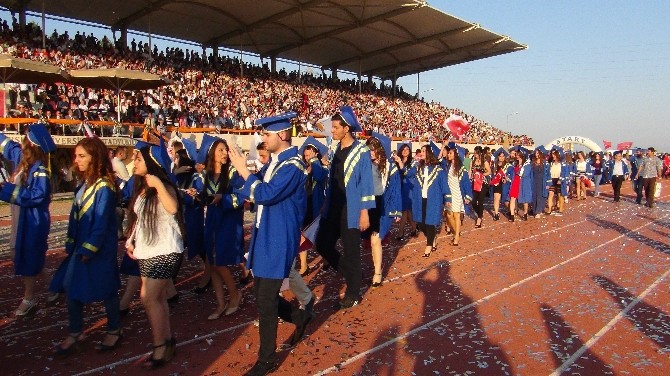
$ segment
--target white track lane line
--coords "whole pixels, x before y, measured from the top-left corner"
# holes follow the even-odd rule
[[[670,275],[670,268],[665,273],[655,280],[653,283],[622,310],[594,335],[579,349],[571,356],[559,367],[554,370],[550,375],[553,376],[557,376],[561,374],[565,371],[588,350],[623,318],[656,287],[665,279]]]
[[[403,334],[389,340],[379,345],[369,349],[357,355],[326,369],[314,374],[315,376],[319,375],[323,375],[339,371],[344,367],[401,340],[406,338],[430,327],[487,301],[497,296],[558,268],[604,246],[616,241],[647,226],[651,225],[654,222],[649,222],[635,229],[631,230],[597,246],[587,250],[562,262],[519,281],[469,304],[431,321]]]

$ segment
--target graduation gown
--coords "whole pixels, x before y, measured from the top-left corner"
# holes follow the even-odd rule
[[[381,214],[380,219],[380,238],[384,239],[389,232],[394,218],[402,216],[402,204],[401,193],[400,172],[395,164],[387,160],[387,170],[388,176],[382,199],[382,208],[378,208]]]
[[[315,157],[310,160],[311,171],[308,176],[308,182],[310,177],[312,182],[311,207],[312,211],[311,214],[311,218],[314,219],[318,217],[321,211],[325,197],[325,191],[329,176],[329,171],[327,167],[322,166],[320,160]]]
[[[532,201],[533,181],[532,168],[529,161],[528,161],[522,165],[519,171],[520,181],[518,203],[529,203]]]
[[[412,211],[411,198],[411,193],[413,186],[411,180],[408,176],[407,173],[416,162],[410,158],[411,163],[409,163],[402,168],[399,172],[401,184],[401,191],[402,211]]]
[[[15,275],[28,276],[36,276],[42,271],[45,261],[48,244],[48,236],[50,228],[50,220],[49,205],[51,201],[51,186],[48,168],[39,161],[29,167],[26,180],[23,184],[17,185],[9,182],[5,182],[0,192],[0,200],[16,205],[20,207],[15,247],[14,267]],[[0,133],[0,150],[4,158],[13,162],[15,167],[19,164],[21,157],[21,145]]]
[[[267,163],[256,175],[250,175],[238,193],[238,200],[248,200],[258,205],[263,205],[258,228],[255,224],[259,218],[255,218],[249,248],[249,260],[248,267],[253,271],[254,276],[273,279],[282,279],[288,276],[299,248],[301,228],[306,209],[306,200],[305,183],[307,175],[305,165],[300,158],[296,147],[290,147],[276,156],[277,161],[269,181],[263,181],[266,171],[272,163]],[[257,210],[256,216],[260,215]]]
[[[561,173],[559,179],[561,183],[561,195],[567,197],[569,190],[569,188],[572,177],[571,169],[569,165],[564,162],[561,162]],[[548,168],[545,169],[545,178],[546,186],[548,187],[552,185],[552,181],[550,169],[553,162],[548,162]]]
[[[208,195],[222,193],[222,200],[216,204],[207,205],[207,210],[204,225],[204,245],[207,257],[211,265],[222,266],[236,265],[242,261],[243,253],[243,227],[244,201],[238,199],[237,195],[232,194],[234,189],[241,187],[243,181],[236,170],[231,165],[228,172],[229,183],[225,190],[221,191],[216,182],[209,180],[204,188]]]
[[[70,214],[65,249],[70,258],[68,262],[64,279],[64,285],[68,298],[85,303],[89,303],[108,299],[118,292],[120,284],[117,257],[118,241],[117,236],[116,207],[117,197],[113,183],[101,178],[92,187],[87,187],[80,199],[75,199]],[[82,260],[83,255],[90,258],[86,261]]]
[[[204,205],[198,200],[187,194],[182,195],[184,208],[183,212],[185,229],[185,244],[187,248],[189,260],[200,254],[205,250],[204,245]],[[204,180],[202,174],[196,173],[189,177],[189,182],[180,182],[180,186],[185,189],[194,188],[200,194],[204,188]]]
[[[426,211],[425,216],[425,224],[432,225],[439,225],[442,217],[444,205],[447,201],[448,190],[446,172],[440,165],[434,165],[428,167],[427,173],[429,177],[427,182],[428,186]],[[413,217],[416,222],[421,222],[424,217],[422,210],[422,191],[424,183],[424,175],[423,168],[417,164],[410,169],[407,174],[410,178],[413,186],[412,195],[412,213]]]
[[[344,162],[344,169],[345,173],[344,180],[347,210],[347,225],[349,229],[359,229],[360,211],[364,209],[370,209],[375,207],[375,201],[374,190],[371,172],[372,165],[369,148],[359,141],[355,139],[351,146],[351,149]],[[327,217],[330,200],[330,184],[326,191],[326,203],[322,215],[322,219]],[[338,144],[338,152],[342,145]]]

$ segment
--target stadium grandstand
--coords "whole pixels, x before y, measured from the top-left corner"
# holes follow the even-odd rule
[[[512,135],[456,108],[425,101],[395,85],[399,77],[525,49],[524,45],[432,8],[425,1],[297,1],[229,2],[160,0],[151,2],[136,0],[120,2],[65,0],[54,2],[0,0],[2,22],[0,26],[0,52],[56,65],[64,69],[120,68],[150,72],[171,80],[172,84],[151,90],[121,92],[119,104],[114,91],[63,84],[26,85],[19,83],[7,85],[8,114],[12,117],[29,118],[113,121],[120,109],[122,122],[158,126],[175,126],[223,132],[253,129],[254,119],[293,109],[300,114],[298,132],[308,133],[317,120],[335,112],[340,105],[349,104],[356,108],[366,130],[382,132],[399,139],[451,139],[452,135],[440,124],[452,113],[463,116],[472,126],[463,138],[463,142],[491,144],[534,144],[526,135]],[[78,20],[108,27],[114,31],[114,39],[76,32],[73,36],[65,30],[46,33],[39,24],[26,22],[26,14],[63,20]],[[203,50],[170,47],[159,50],[157,45],[128,40],[129,30],[199,44]],[[310,72],[277,70],[277,58],[321,68],[321,75]],[[259,56],[264,63],[256,66],[235,56],[219,56],[219,49],[232,49]],[[78,135],[83,131],[79,125],[60,126],[53,124],[53,134]],[[356,74],[356,79],[338,79],[338,71]]]

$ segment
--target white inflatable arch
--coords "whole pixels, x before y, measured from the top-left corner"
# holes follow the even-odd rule
[[[563,144],[579,144],[584,146],[588,148],[594,152],[601,152],[602,150],[600,146],[595,142],[590,139],[584,137],[576,136],[568,136],[564,137],[558,138],[546,144],[544,148],[551,149],[552,146],[557,145],[559,146]]]

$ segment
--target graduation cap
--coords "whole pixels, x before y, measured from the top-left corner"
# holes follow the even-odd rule
[[[324,144],[322,143],[312,136],[309,136],[303,143],[299,150],[299,153],[301,156],[304,155],[304,151],[306,147],[311,145],[317,149],[319,153],[323,156],[327,155],[328,151],[328,147]]]
[[[189,139],[181,139],[181,141],[188,156],[191,160],[195,162],[198,156],[197,151],[196,143],[193,141]]]
[[[451,149],[455,149],[458,155],[462,162],[465,158],[466,153],[466,149],[463,147],[453,142],[451,142],[447,145],[451,151]],[[453,143],[453,147],[448,146]]]
[[[146,142],[147,141],[138,140],[134,146],[134,150],[140,150],[145,148],[149,148],[149,154],[151,158],[157,164],[169,175],[170,171],[170,167],[172,162],[167,152],[166,146],[162,138],[159,145]]]
[[[500,154],[504,154],[506,156],[504,157],[509,157],[509,154],[504,148],[500,147],[493,153],[494,158],[497,159]]]
[[[42,124],[36,123],[29,126],[28,131],[26,135],[29,141],[34,145],[38,147],[45,153],[51,153],[56,151],[56,146],[54,142],[48,129]]]
[[[563,158],[565,157],[565,152],[563,148],[557,145],[553,145],[551,149],[552,151],[555,150],[557,150],[562,159]]]
[[[401,148],[405,145],[407,145],[409,147],[410,153],[411,155],[412,149],[412,145],[411,141],[407,140],[403,140],[403,141],[397,144],[397,148],[396,149],[398,153],[400,152]]]
[[[457,148],[457,144],[453,141],[451,141],[446,144],[448,145],[446,145],[448,149],[453,149]]]
[[[373,137],[379,140],[383,148],[386,155],[386,158],[390,160],[392,151],[392,140],[388,137],[382,134],[376,132],[372,132],[370,137]]]
[[[429,144],[435,158],[436,156],[436,158],[440,155],[441,149],[441,148],[437,146],[437,144],[431,140]]]
[[[348,106],[341,106],[340,109],[340,114],[345,122],[350,128],[350,132],[363,132],[362,128],[354,111],[352,107]]]
[[[536,147],[533,152],[538,151],[539,151],[544,155],[546,155],[548,151],[547,150],[544,146],[545,145],[541,145],[537,147]]]
[[[258,119],[254,123],[263,127],[264,131],[271,132],[275,133],[287,130],[292,128],[291,119],[298,115],[294,112],[288,112],[283,114],[275,116]]]
[[[134,145],[134,149],[137,150],[139,150],[145,147],[155,146],[157,145],[152,144],[142,140],[136,140],[136,144]]]
[[[201,143],[200,148],[197,155],[196,163],[205,164],[206,162],[207,156],[211,148],[217,140],[222,140],[221,138],[212,136],[208,134],[203,134],[202,142]]]

